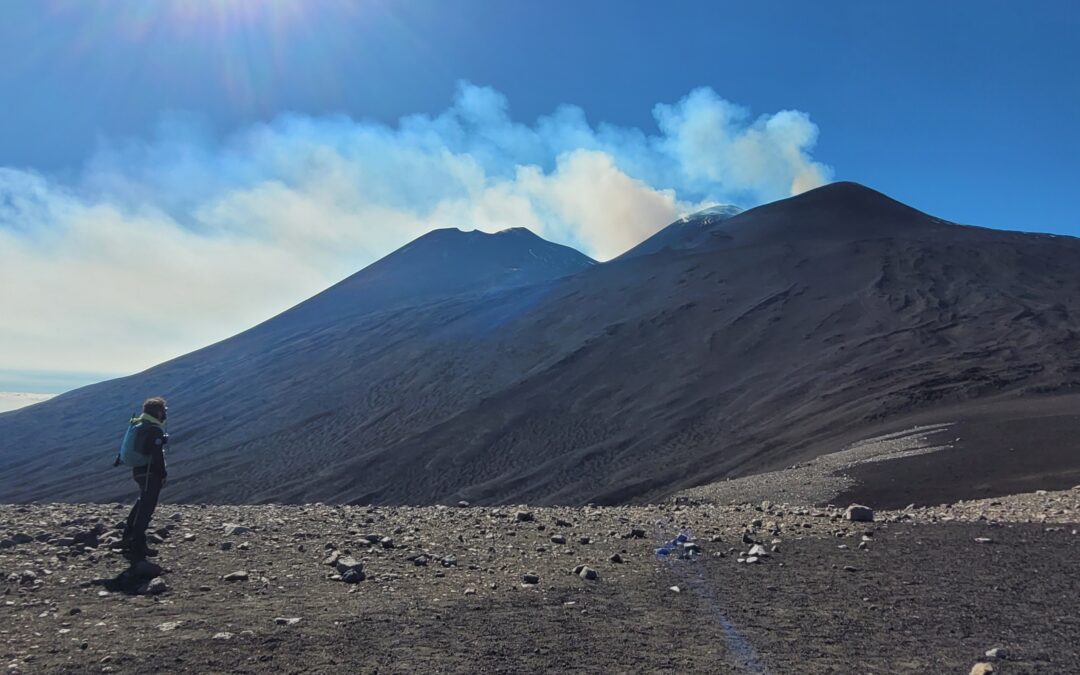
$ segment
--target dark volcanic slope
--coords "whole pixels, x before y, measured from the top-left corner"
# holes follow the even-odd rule
[[[1080,240],[963,227],[935,219],[861,186],[839,183],[713,223],[685,246],[667,229],[660,251],[593,266],[581,258],[572,277],[561,264],[512,288],[473,279],[460,293],[445,281],[417,300],[395,299],[353,308],[386,291],[372,281],[352,298],[353,279],[255,330],[134,377],[81,390],[37,406],[0,416],[0,494],[6,499],[109,499],[127,492],[127,480],[105,469],[126,413],[148,392],[170,396],[174,436],[172,498],[182,500],[416,502],[474,501],[584,502],[655,498],[701,482],[773,468],[837,448],[834,440],[973,402],[1008,401],[1080,390]],[[425,274],[402,263],[395,284]],[[490,279],[479,261],[460,269]],[[1024,452],[1045,452],[1042,446],[1026,444]]]
[[[743,209],[730,205],[718,205],[687,216],[671,224],[658,233],[620,256],[621,259],[650,255],[667,249],[684,250],[699,246],[718,236],[726,238],[717,226],[721,222],[741,213]]]

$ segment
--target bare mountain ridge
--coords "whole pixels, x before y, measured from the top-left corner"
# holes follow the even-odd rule
[[[557,265],[532,283],[484,285],[419,301],[400,296],[376,307],[326,301],[326,296],[347,298],[348,281],[245,334],[129,378],[89,387],[0,418],[0,493],[7,499],[112,499],[127,493],[127,479],[103,469],[127,412],[148,392],[162,392],[172,400],[174,436],[172,498],[189,501],[492,502],[582,503],[653,499],[702,482],[774,468],[837,449],[836,443],[917,417],[963,414],[969,407],[1069,394],[1080,388],[1077,240],[952,225],[853,184],[836,184],[710,224],[719,234],[680,243],[678,228],[662,231],[659,251],[598,265],[582,259],[576,275]],[[1063,453],[1030,447],[1032,475],[1076,482],[1075,445]],[[959,480],[956,493],[977,488]]]

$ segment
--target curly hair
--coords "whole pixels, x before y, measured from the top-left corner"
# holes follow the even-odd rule
[[[165,399],[161,397],[152,397],[145,400],[142,407],[143,412],[154,416],[160,418],[167,405]]]

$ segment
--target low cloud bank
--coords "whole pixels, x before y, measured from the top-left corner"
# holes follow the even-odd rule
[[[18,168],[0,168],[0,315],[5,317],[0,339],[0,368],[130,372],[230,335],[302,300],[432,228],[447,227],[493,231],[520,225],[603,260],[619,254],[685,213],[718,201],[748,206],[789,196],[827,182],[832,171],[810,155],[819,131],[804,112],[786,111],[756,117],[708,89],[697,89],[678,102],[654,107],[658,132],[589,122],[583,109],[566,105],[528,125],[511,120],[507,98],[493,89],[462,83],[451,106],[439,115],[410,115],[393,127],[349,118],[287,115],[218,140],[201,130],[197,120],[174,116],[163,121],[155,138],[106,142],[75,179],[64,181]]]
[[[50,399],[54,395],[46,394],[40,394],[13,392],[0,392],[0,413],[11,411]]]

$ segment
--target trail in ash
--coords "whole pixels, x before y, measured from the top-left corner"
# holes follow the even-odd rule
[[[670,539],[658,535],[657,558],[667,569],[681,591],[686,590],[694,594],[711,619],[722,629],[728,651],[736,667],[747,673],[765,675],[769,672],[748,639],[740,633],[724,611],[721,589],[707,579],[698,554],[681,554],[680,549],[684,543],[695,541],[690,532],[680,532]],[[658,531],[672,531],[659,521]]]

